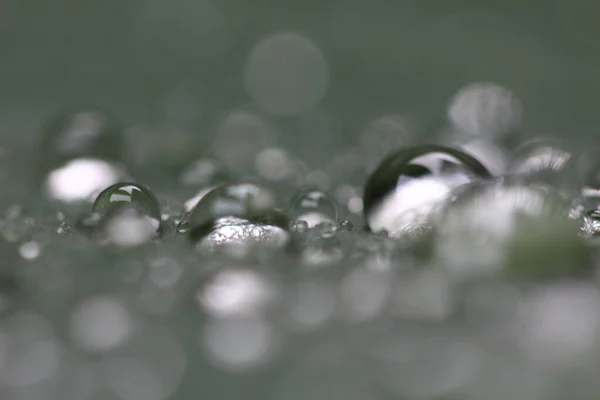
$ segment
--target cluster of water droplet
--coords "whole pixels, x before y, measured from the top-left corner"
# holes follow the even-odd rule
[[[339,151],[324,170],[313,171],[286,150],[251,140],[239,148],[236,137],[240,129],[250,136],[261,120],[244,111],[228,116],[214,152],[180,169],[178,189],[165,192],[137,181],[140,165],[127,165],[126,131],[101,111],[80,111],[59,115],[45,128],[41,141],[43,150],[36,182],[43,190],[31,201],[5,207],[0,224],[0,392],[17,398],[158,400],[189,397],[200,391],[221,399],[252,396],[298,399],[363,398],[440,399],[444,398],[563,399],[574,393],[598,393],[600,334],[600,293],[596,241],[600,233],[598,163],[591,151],[581,155],[550,138],[528,141],[520,126],[522,106],[512,93],[491,83],[468,86],[453,98],[448,113],[448,126],[438,144],[418,145],[403,118],[385,115],[369,126],[359,145]],[[315,92],[300,104],[273,103],[264,88],[253,88],[258,61],[249,64],[246,79],[259,104],[283,114],[299,113],[321,95]],[[251,153],[256,169],[251,171],[245,158]]]

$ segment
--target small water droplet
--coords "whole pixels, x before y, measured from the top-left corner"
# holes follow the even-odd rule
[[[292,202],[290,209],[290,215],[293,219],[306,221],[310,229],[322,223],[336,223],[338,218],[338,213],[337,208],[332,198],[322,191],[316,190],[311,190],[297,196]]]

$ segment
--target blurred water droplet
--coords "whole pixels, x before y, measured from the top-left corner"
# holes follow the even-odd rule
[[[219,160],[223,162],[228,169],[243,176],[247,176],[249,171],[253,170],[256,166],[257,158],[262,151],[268,148],[276,136],[277,132],[270,122],[257,113],[250,110],[241,109],[233,111],[222,120],[217,130],[217,135],[213,144],[213,149]]]
[[[467,340],[447,332],[438,331],[433,332],[424,328],[415,330],[408,329],[402,332],[395,332],[394,336],[387,337],[379,340],[367,349],[367,365],[377,381],[388,391],[403,398],[417,398],[422,399],[452,397],[456,395],[476,378],[483,358],[482,352]]]
[[[249,55],[244,72],[244,82],[246,89],[253,98],[256,103],[266,111],[278,115],[293,115],[305,113],[317,105],[324,96],[327,90],[329,77],[328,64],[322,52],[308,39],[300,34],[289,32],[282,32],[266,38],[259,42]]]
[[[218,161],[211,159],[200,159],[191,163],[180,175],[180,182],[187,186],[201,187],[213,186],[225,183],[230,178],[224,167]]]
[[[443,320],[449,316],[452,310],[453,302],[451,282],[446,274],[434,271],[421,271],[402,275],[394,288],[393,303],[393,313],[398,317],[425,321],[438,322]]]
[[[187,366],[186,354],[179,338],[166,328],[158,327],[154,327],[142,332],[111,357],[104,359],[101,364],[103,376],[109,388],[123,400],[164,400],[173,394],[179,386]]]
[[[522,105],[518,98],[507,89],[495,84],[483,82],[471,84],[463,88],[452,98],[448,110],[448,117],[457,129],[470,135],[496,138],[510,134],[518,127],[521,121]]]
[[[368,271],[363,269],[355,269],[343,279],[341,286],[342,313],[346,320],[352,323],[360,323],[368,321],[378,317],[382,313],[390,294],[391,286],[390,276],[384,273]]]
[[[41,252],[41,248],[39,244],[36,242],[30,241],[32,242],[27,242],[22,244],[19,248],[19,252],[22,258],[26,260],[31,260],[35,259],[39,256]]]
[[[582,357],[596,351],[600,345],[600,293],[594,286],[585,284],[561,284],[545,287],[533,292],[526,301],[521,314],[524,330],[519,337],[528,352],[538,361],[544,363],[568,365],[573,362],[579,363]]]
[[[131,316],[125,307],[117,300],[107,296],[97,296],[86,299],[78,305],[71,315],[69,324],[70,336],[81,349],[91,352],[101,353],[109,351],[117,348],[128,340],[133,332],[134,324]]]
[[[1,222],[0,229],[4,238],[9,242],[18,242],[31,234],[34,229],[34,221],[23,213],[22,205],[12,205],[6,210],[4,219]]]
[[[464,187],[456,193],[452,201],[439,214],[439,218],[436,222],[436,250],[439,261],[448,271],[459,276],[487,275],[502,271],[507,272],[515,277],[539,278],[584,273],[588,255],[583,242],[578,235],[577,222],[568,218],[568,205],[557,192],[546,186],[534,186],[511,182],[494,182],[490,183],[475,183]]]
[[[201,342],[203,348],[210,360],[219,368],[225,371],[235,373],[244,373],[262,366],[272,360],[275,355],[278,339],[276,330],[266,321],[258,318],[227,318],[212,320],[206,325],[202,333]]]
[[[0,330],[0,358],[2,362],[0,370],[0,381],[13,388],[22,388],[42,385],[58,373],[62,350],[51,329],[49,322],[39,315],[24,313],[19,313],[4,322]]]
[[[282,180],[291,174],[291,170],[289,157],[283,149],[273,148],[268,148],[258,153],[256,160],[256,169],[260,176],[269,181],[280,181]]]
[[[335,288],[327,284],[316,282],[299,282],[292,287],[290,298],[290,306],[287,317],[293,329],[302,332],[311,332],[318,329],[334,316],[336,301],[336,293]]]
[[[274,299],[276,294],[274,286],[262,276],[251,270],[229,269],[217,273],[214,277],[197,291],[196,298],[199,304],[206,312],[214,317],[222,317],[258,316],[264,313]]]

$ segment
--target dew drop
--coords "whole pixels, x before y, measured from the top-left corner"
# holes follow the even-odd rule
[[[489,172],[479,161],[461,151],[441,146],[425,145],[400,150],[387,157],[371,175],[367,181],[364,191],[363,200],[364,210],[368,225],[373,232],[387,231],[392,238],[418,230],[427,224],[430,216],[437,207],[446,200],[454,188],[478,179],[491,177]]]

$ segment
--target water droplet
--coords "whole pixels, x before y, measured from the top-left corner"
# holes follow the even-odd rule
[[[371,175],[366,184],[363,198],[364,210],[368,225],[373,232],[387,231],[391,237],[397,237],[421,228],[427,224],[431,214],[450,194],[453,188],[478,179],[491,177],[489,172],[479,161],[461,151],[441,146],[427,145],[413,147],[398,151],[387,157]]]
[[[278,248],[288,243],[289,235],[287,231],[289,224],[287,217],[276,209],[276,199],[274,194],[270,189],[255,183],[244,181],[217,187],[206,194],[191,212],[189,217],[190,227],[189,236],[191,240],[198,244],[201,249],[211,251],[221,248],[227,248],[248,249],[257,244]]]
[[[290,215],[293,219],[306,221],[310,229],[322,223],[337,223],[338,215],[337,207],[332,199],[328,195],[321,191],[315,190],[311,190],[297,196],[292,202],[290,209]]]
[[[142,214],[152,218],[158,221],[162,218],[158,201],[152,192],[147,188],[139,184],[127,182],[123,182],[112,185],[101,192],[94,203],[92,212],[106,215],[115,211],[121,208],[132,208],[139,211]]]

